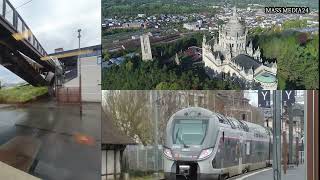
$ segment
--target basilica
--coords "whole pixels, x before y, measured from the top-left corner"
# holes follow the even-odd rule
[[[236,77],[245,81],[249,89],[251,84],[259,84],[262,89],[274,90],[277,89],[278,81],[276,77],[277,71],[277,63],[264,63],[260,57],[261,53],[259,47],[254,48],[252,42],[247,40],[247,36],[248,30],[241,22],[237,14],[236,9],[234,7],[233,14],[227,23],[219,28],[218,36],[211,39],[208,42],[205,35],[203,38],[202,51],[202,57],[209,76],[213,77],[220,75],[229,75],[232,77]]]

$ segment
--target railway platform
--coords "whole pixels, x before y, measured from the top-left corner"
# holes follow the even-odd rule
[[[304,164],[300,164],[297,168],[297,166],[292,166],[288,169],[286,174],[283,173],[283,169],[281,170],[282,172],[281,180],[306,180],[305,173],[306,175]],[[236,178],[235,180],[272,180],[273,178],[273,172],[272,168],[267,169],[261,170],[252,173],[248,173],[248,174],[241,177]]]

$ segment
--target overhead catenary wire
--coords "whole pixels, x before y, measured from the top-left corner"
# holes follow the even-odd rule
[[[20,5],[16,7],[14,7],[11,9],[5,12],[5,14],[6,14],[14,10],[16,10],[28,4],[34,0],[28,0],[30,1],[25,2]]]
[[[22,7],[26,5],[27,4],[28,4],[34,0],[30,0],[24,3],[19,6],[18,6],[13,9],[17,9]]]

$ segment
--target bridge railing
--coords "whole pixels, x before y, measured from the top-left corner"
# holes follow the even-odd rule
[[[19,40],[23,40],[33,47],[41,56],[47,56],[46,52],[37,39],[26,24],[22,18],[9,1],[10,0],[0,0],[0,20],[3,19],[15,32],[13,35],[15,39]]]

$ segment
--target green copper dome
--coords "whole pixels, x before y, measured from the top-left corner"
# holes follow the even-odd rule
[[[277,82],[277,80],[276,76],[273,75],[269,73],[265,72],[261,74],[260,74],[254,78],[256,79],[256,80],[263,83],[273,83]]]

